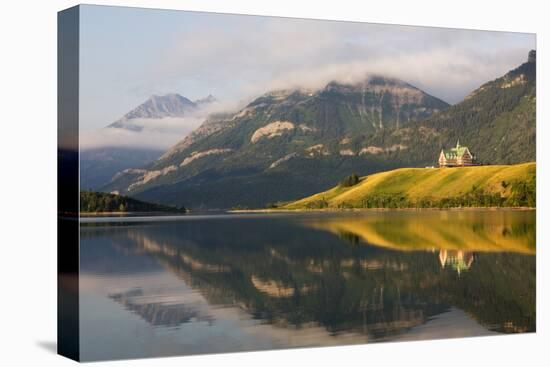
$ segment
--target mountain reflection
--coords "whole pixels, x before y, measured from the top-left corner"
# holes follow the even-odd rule
[[[112,245],[130,263],[135,256],[147,256],[201,295],[211,306],[238,309],[264,325],[296,331],[321,327],[330,335],[356,335],[362,342],[392,339],[450,310],[462,310],[486,329],[498,332],[535,331],[535,212],[502,212],[381,213],[357,216],[338,215],[271,218],[247,218],[211,219],[110,227],[83,227],[81,236],[93,239],[100,234],[112,240]],[[138,288],[109,294],[109,297],[151,324],[158,326],[176,326],[191,320],[215,323],[217,318],[188,303],[145,296]],[[83,271],[94,272],[94,263],[83,256]],[[448,337],[443,329],[437,337]]]
[[[152,299],[146,296],[141,289],[133,289],[125,292],[109,294],[109,297],[122,305],[128,310],[135,313],[154,326],[173,327],[192,321],[207,321],[209,324],[213,322],[213,316],[203,314],[200,307],[189,305],[185,302],[179,302],[173,299],[167,300]]]

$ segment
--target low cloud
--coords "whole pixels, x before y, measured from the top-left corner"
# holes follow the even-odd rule
[[[196,32],[183,34],[178,41],[147,74],[151,76],[147,84],[192,80],[198,84],[211,85],[212,93],[222,95],[225,99],[234,101],[260,94],[275,88],[304,87],[314,89],[322,87],[332,80],[356,81],[368,74],[379,74],[397,77],[426,90],[451,103],[456,103],[482,83],[495,78],[526,61],[528,49],[535,47],[535,35],[511,33],[354,23],[296,19],[262,18],[252,19],[248,17],[228,16],[226,28],[207,25],[198,28]]]
[[[480,55],[454,50],[431,50],[414,53],[413,55],[403,54],[377,58],[364,61],[354,61],[330,64],[290,72],[278,78],[272,79],[268,84],[268,88],[275,89],[302,87],[315,90],[323,87],[328,83],[333,80],[345,83],[353,83],[366,78],[371,75],[381,75],[401,79],[429,93],[450,103],[455,103],[460,101],[473,90],[478,88],[481,84],[501,76],[510,69],[510,64],[519,66],[523,62],[527,53],[520,48],[496,54]],[[515,57],[518,61],[508,62]]]
[[[130,16],[139,10],[128,10],[123,28],[119,18],[104,17],[102,27],[114,31],[87,38],[83,46],[88,59],[94,59],[90,55],[100,54],[96,62],[83,65],[82,124],[85,129],[102,127],[134,107],[133,103],[154,94],[179,93],[191,99],[211,94],[224,103],[209,111],[234,111],[256,97],[273,89],[299,88],[316,89],[324,87],[330,81],[354,82],[373,74],[399,78],[449,103],[456,103],[482,84],[498,77],[526,61],[528,51],[535,47],[535,35],[529,34],[359,23],[201,13],[147,12],[150,22],[139,22]],[[180,140],[190,129],[167,132],[172,129],[171,121],[149,122],[148,134],[134,134],[124,131],[112,139],[113,131],[95,131],[88,140],[102,145],[102,139],[127,144],[133,142],[162,147]],[[116,40],[141,39],[123,49],[109,36],[116,30]],[[198,126],[198,121],[186,121],[185,127]],[[108,44],[112,54],[103,54]],[[95,40],[102,46],[93,48]]]
[[[86,150],[104,147],[138,147],[145,148],[166,149],[175,144],[200,125],[203,121],[203,117],[194,116],[196,117],[176,118],[169,117],[160,119],[133,119],[126,122],[132,126],[142,128],[138,131],[122,128],[105,128],[82,132],[80,134],[80,149]]]
[[[111,147],[167,149],[180,141],[191,132],[197,128],[206,120],[209,115],[221,112],[232,111],[238,109],[238,104],[232,103],[224,103],[218,101],[207,104],[196,112],[184,117],[146,118],[142,118],[130,119],[123,122],[126,128],[120,128],[106,127],[94,130],[80,131],[80,150],[86,150],[107,147]]]

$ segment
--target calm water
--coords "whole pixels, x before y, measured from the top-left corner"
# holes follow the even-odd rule
[[[377,212],[357,214],[243,215],[203,216],[169,220],[157,218],[81,224],[81,276],[80,280],[81,356],[85,360],[162,356],[407,340],[535,331],[535,211],[429,211],[425,212]]]

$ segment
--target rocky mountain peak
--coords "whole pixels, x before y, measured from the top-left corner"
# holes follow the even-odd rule
[[[123,116],[122,120],[128,120],[140,118],[152,118],[175,117],[182,117],[187,113],[196,108],[195,103],[184,97],[176,93],[172,93],[164,95],[153,95],[146,100],[146,101]]]
[[[108,126],[110,128],[123,128],[137,131],[141,131],[143,127],[129,123],[133,120],[144,119],[159,119],[167,117],[183,117],[195,112],[204,105],[217,101],[211,94],[194,102],[187,98],[176,93],[169,93],[164,95],[159,95],[155,94],[151,96],[144,102],[124,115],[124,116]]]

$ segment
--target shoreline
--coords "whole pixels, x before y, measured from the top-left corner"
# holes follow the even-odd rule
[[[311,209],[249,209],[229,210],[228,213],[282,213],[305,212],[365,212],[388,211],[481,211],[479,210],[492,211],[508,210],[519,211],[527,211],[536,210],[536,207],[455,207],[451,208],[333,208]]]
[[[144,216],[166,216],[185,215],[190,213],[188,212],[86,212],[84,213],[80,212],[79,215],[80,218],[97,217],[121,217]]]
[[[535,211],[537,207],[455,207],[453,208],[334,208],[312,209],[244,209],[220,211],[213,212],[212,215],[223,213],[228,214],[252,214],[256,213],[261,214],[294,213],[330,213],[347,212],[351,213],[372,212],[389,212],[393,211],[398,212],[405,211],[409,212],[418,211]],[[78,218],[103,218],[148,217],[152,216],[157,217],[191,216],[196,215],[205,215],[205,213],[193,212],[189,211],[184,213],[180,212],[106,212],[80,213]]]

